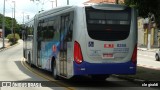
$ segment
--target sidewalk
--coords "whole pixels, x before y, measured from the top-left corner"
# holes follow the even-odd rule
[[[157,48],[152,48],[148,49],[144,47],[138,47],[137,50],[143,51],[147,51],[154,52],[158,51],[160,48],[156,47]]]
[[[0,48],[0,52],[13,47],[19,44],[19,42],[13,45],[10,45],[9,43],[5,45],[5,48]]]
[[[5,44],[4,42],[5,46],[3,47],[9,47],[10,46],[10,42],[9,44],[8,39],[5,39]],[[0,40],[0,50],[3,46],[2,43],[3,45],[3,41],[1,37]]]

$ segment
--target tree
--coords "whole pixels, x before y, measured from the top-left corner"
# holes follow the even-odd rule
[[[5,36],[6,36],[12,32],[11,29],[12,31],[12,18],[10,17],[5,17]],[[19,35],[19,31],[21,27],[14,18],[13,21],[15,24],[14,29],[16,34],[17,32]],[[2,24],[3,16],[4,15],[0,14],[0,28],[2,28]]]
[[[158,0],[124,0],[124,4],[129,6],[133,6],[137,8],[138,10],[139,16],[143,17],[144,18],[148,17],[149,12],[150,13],[153,13],[154,14],[156,19],[156,23],[158,26],[159,27],[160,27],[159,23],[160,25],[160,1]]]
[[[0,14],[0,30],[2,27],[2,20],[3,16],[4,15]]]

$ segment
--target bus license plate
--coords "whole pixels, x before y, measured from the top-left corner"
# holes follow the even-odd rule
[[[110,58],[114,58],[113,53],[103,53],[102,58],[105,59]]]

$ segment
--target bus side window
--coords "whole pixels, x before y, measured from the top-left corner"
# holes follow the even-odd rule
[[[72,40],[73,28],[73,24],[74,16],[74,12],[70,12],[69,16],[69,20],[68,24],[69,22],[68,27],[67,40],[67,42],[71,42]]]
[[[67,42],[71,42],[72,41],[72,37],[73,27],[73,21],[71,21],[71,22],[68,29],[69,29],[67,35]]]
[[[28,27],[26,27],[25,38],[27,41],[28,39]]]
[[[26,27],[23,33],[24,33],[24,38],[22,39],[26,40],[27,38],[27,29]]]
[[[38,42],[42,40],[40,40],[41,28],[42,28],[41,25],[42,27],[41,23],[38,24],[37,33],[37,40]]]
[[[48,38],[49,39],[53,39],[54,38],[54,34],[55,34],[54,31],[55,33],[55,29],[54,26],[48,26],[47,34]]]

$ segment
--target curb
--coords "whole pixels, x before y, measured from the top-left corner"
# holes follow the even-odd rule
[[[17,43],[17,44],[10,46],[0,49],[0,53],[1,52],[8,49],[16,46],[20,44],[21,43]]]
[[[154,52],[159,51],[156,49],[150,50],[137,48],[137,50],[142,51]]]

